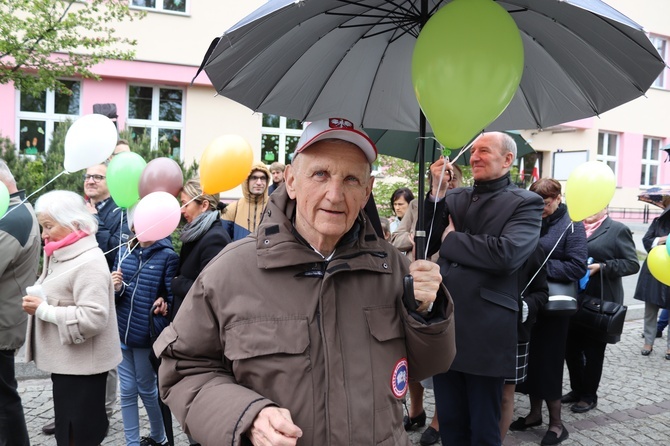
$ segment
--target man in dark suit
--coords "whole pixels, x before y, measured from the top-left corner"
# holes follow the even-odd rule
[[[427,223],[435,216],[429,247],[429,255],[439,251],[439,264],[444,283],[454,298],[457,354],[450,370],[434,377],[436,403],[443,445],[500,445],[501,396],[505,377],[514,376],[517,338],[517,317],[519,306],[518,270],[535,249],[539,239],[543,201],[538,195],[516,187],[511,181],[509,171],[516,156],[516,145],[513,139],[504,133],[493,132],[480,135],[472,145],[470,163],[475,182],[473,187],[452,189],[445,195],[434,196],[444,168],[449,173],[453,166],[442,158],[431,166],[432,187],[425,204]]]

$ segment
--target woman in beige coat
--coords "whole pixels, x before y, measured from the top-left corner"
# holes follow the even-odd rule
[[[121,359],[112,283],[106,260],[96,241],[97,222],[87,209],[83,199],[75,193],[66,191],[53,191],[39,197],[35,209],[45,244],[43,271],[35,286],[29,288],[23,299],[23,308],[29,315],[27,342],[27,361],[34,360],[37,367],[52,374],[57,445],[99,445],[105,437],[108,424],[105,408],[106,377],[109,370],[117,366]]]

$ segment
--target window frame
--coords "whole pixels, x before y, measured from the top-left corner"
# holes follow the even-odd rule
[[[641,161],[641,174],[644,173],[644,181],[641,180],[641,187],[650,187],[656,185],[660,176],[660,172],[662,152],[663,142],[661,138],[648,136],[644,136],[643,143]],[[653,151],[653,147],[652,143],[655,141],[658,145],[657,150],[657,158],[652,160],[651,155]],[[656,180],[653,184],[650,182],[651,168],[656,170],[655,174]]]
[[[610,162],[614,163],[614,169],[612,169],[616,177],[618,178],[618,169],[619,165],[618,161],[620,146],[621,135],[615,132],[599,131],[598,136],[598,142],[596,150],[596,160],[604,163],[609,166]],[[609,155],[607,154],[609,147],[609,136],[615,136],[616,141],[615,155]],[[600,141],[601,134],[603,138],[604,145],[601,148]]]
[[[20,89],[15,89],[15,120],[16,124],[15,137],[17,152],[20,156],[25,156],[32,157],[40,155],[45,155],[48,153],[56,123],[61,123],[70,120],[74,121],[81,116],[83,105],[83,83],[81,79],[67,78],[58,80],[69,82],[75,82],[79,84],[79,98],[77,106],[78,110],[78,114],[65,114],[56,112],[56,91],[52,89],[46,89],[45,106],[45,112],[23,111],[21,108],[21,99],[22,93]],[[21,134],[21,121],[44,122],[44,151],[40,152],[36,155],[22,153],[23,149],[23,140]]]
[[[668,81],[668,55],[670,40],[668,37],[659,35],[650,35],[649,38],[652,44],[656,49],[659,53],[663,60],[666,61],[666,65],[659,75],[654,81],[651,86],[652,88],[656,88],[668,90],[669,88],[666,81]]]
[[[267,163],[263,158],[263,136],[268,135],[279,136],[279,143],[277,155],[277,160],[283,164],[288,165],[291,160],[288,160],[286,155],[287,149],[287,145],[286,141],[287,137],[300,137],[307,123],[303,121],[301,129],[293,129],[287,128],[287,122],[289,118],[279,115],[273,115],[275,116],[279,116],[279,127],[266,127],[262,125],[263,119],[261,119],[260,152],[260,162]],[[261,115],[265,116],[266,114]]]
[[[155,6],[151,7],[135,5],[133,4],[133,0],[129,0],[129,6],[130,8],[149,12],[153,12],[169,14],[182,15],[189,16],[190,12],[191,0],[184,0],[185,4],[184,12],[179,11],[175,11],[167,9],[164,9],[164,0],[155,0]]]
[[[139,83],[128,83],[126,90],[127,119],[125,123],[126,129],[135,128],[146,128],[150,137],[152,150],[154,150],[158,147],[159,137],[159,131],[163,129],[170,130],[179,130],[180,134],[179,147],[179,158],[183,160],[184,134],[184,118],[186,106],[186,89],[174,86],[164,85],[155,85]],[[151,119],[130,118],[130,112],[131,108],[130,103],[130,89],[133,87],[152,88]],[[180,121],[163,121],[159,119],[160,113],[160,94],[161,90],[173,90],[180,91],[182,95],[181,100],[181,110]]]

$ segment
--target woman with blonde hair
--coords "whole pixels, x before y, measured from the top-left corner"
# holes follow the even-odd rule
[[[121,362],[121,352],[118,335],[112,283],[106,259],[96,240],[97,222],[88,210],[82,197],[70,191],[52,191],[41,196],[36,202],[35,209],[45,245],[43,271],[35,286],[29,288],[23,299],[23,308],[29,315],[26,356],[27,361],[34,360],[37,367],[51,373],[57,445],[87,446],[101,444],[109,425],[105,408],[106,381],[107,373]]]
[[[223,226],[220,217],[220,210],[224,207],[219,198],[219,194],[203,194],[199,179],[190,179],[184,185],[180,194],[182,216],[187,222],[181,231],[180,238],[183,243],[180,254],[180,262],[177,276],[172,279],[172,290],[175,301],[174,305],[173,316],[175,315],[189,290],[197,277],[211,259],[217,255],[232,240]]]

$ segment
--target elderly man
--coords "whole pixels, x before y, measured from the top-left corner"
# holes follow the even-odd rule
[[[451,172],[452,165],[441,158],[431,166],[432,187],[425,204],[427,221],[432,219],[437,200],[432,236],[429,242],[429,255],[439,251],[438,262],[444,283],[454,298],[457,354],[449,371],[434,377],[436,403],[443,445],[500,445],[501,396],[505,377],[514,377],[517,339],[517,317],[519,306],[518,272],[520,268],[535,249],[539,239],[543,201],[538,195],[517,187],[511,182],[509,171],[516,156],[515,140],[503,133],[494,132],[481,134],[472,145],[470,163],[475,182],[473,187],[454,189],[434,196],[432,191],[436,191],[443,171]]]
[[[160,371],[161,395],[190,435],[205,445],[238,444],[271,445],[337,445],[410,444],[402,425],[402,400],[407,390],[408,374],[417,380],[448,369],[454,353],[452,305],[435,264],[425,261],[409,262],[395,248],[377,236],[362,210],[372,190],[371,163],[376,159],[376,149],[368,137],[348,120],[333,118],[311,123],[300,138],[293,163],[286,168],[286,185],[271,196],[261,224],[253,235],[230,245],[214,258],[197,279],[173,324],[162,333],[153,349],[163,357]]]
[[[17,189],[15,179],[5,162],[0,158],[0,180],[7,188],[10,194],[10,203],[7,213],[0,220],[0,306],[0,445],[28,446],[30,444],[20,396],[17,391],[17,382],[15,378],[15,353],[25,342],[27,322],[27,316],[22,309],[22,298],[27,288],[36,282],[41,246],[39,227],[34,211],[29,203],[23,203],[25,192]]]

